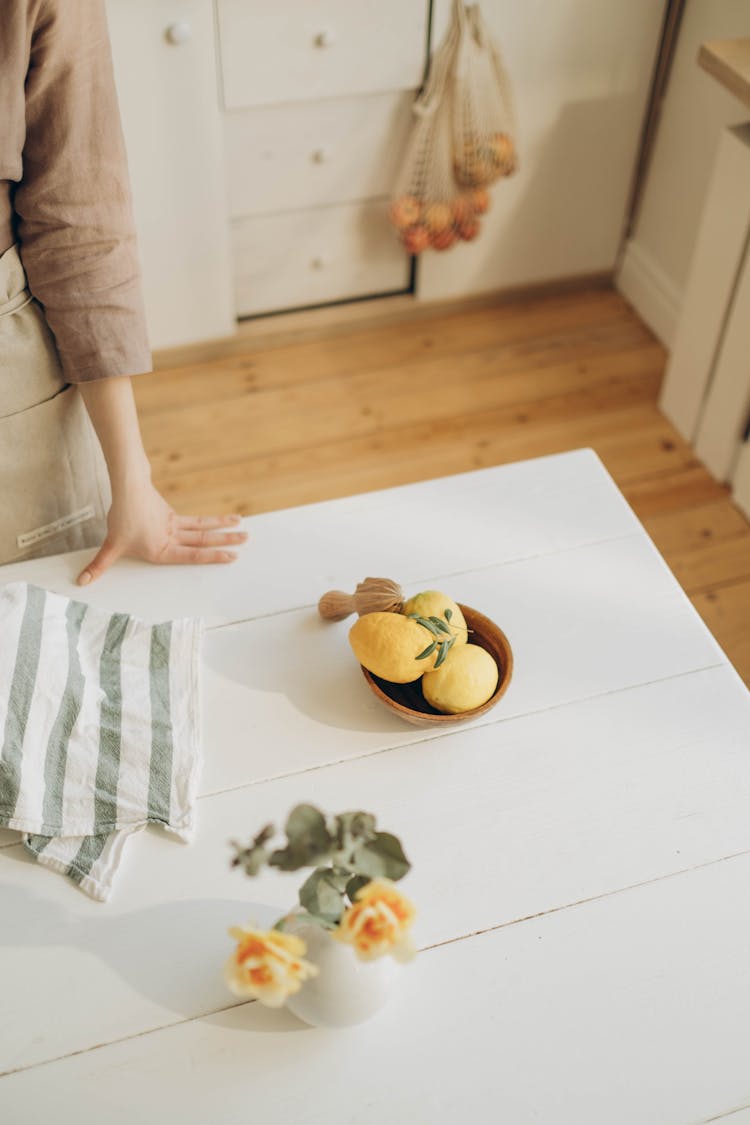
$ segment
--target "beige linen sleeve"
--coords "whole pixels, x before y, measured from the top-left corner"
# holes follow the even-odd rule
[[[21,253],[31,292],[41,304],[55,338],[66,381],[79,382],[120,375],[132,375],[151,370],[125,150],[121,130],[103,0],[29,0],[35,18],[26,86],[26,126],[22,178],[15,191],[14,202]]]

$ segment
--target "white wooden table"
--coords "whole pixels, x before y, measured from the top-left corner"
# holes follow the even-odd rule
[[[154,619],[203,614],[209,625],[204,651],[204,756],[196,841],[185,847],[152,830],[132,838],[109,905],[93,903],[68,881],[34,865],[9,831],[0,838],[0,1121],[12,1123],[184,1122],[441,1123],[464,1119],[523,1125],[683,1125],[727,1118],[728,1125],[750,1123],[750,696],[594,453],[580,451],[254,518],[242,560],[231,568],[166,571],[127,562],[82,595],[90,602]],[[419,909],[416,962],[402,970],[397,996],[374,1020],[344,1032],[309,1029],[287,1013],[237,1001],[224,988],[219,969],[230,948],[226,927],[288,907],[297,883],[276,873],[252,882],[228,868],[228,838],[245,837],[304,799],[332,811],[364,806],[403,839],[414,868],[402,885]],[[345,624],[324,625],[313,607],[325,588],[350,588],[368,573],[390,575],[411,592],[434,585],[495,618],[511,639],[516,660],[515,680],[499,706],[474,724],[441,735],[403,725],[373,699],[348,649]],[[81,555],[3,568],[0,582],[21,577],[72,595]]]

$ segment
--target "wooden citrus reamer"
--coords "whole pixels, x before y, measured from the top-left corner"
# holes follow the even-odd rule
[[[374,612],[400,612],[405,600],[401,587],[391,579],[368,577],[358,584],[353,595],[337,590],[328,591],[319,600],[318,609],[321,616],[328,620],[342,620],[355,612],[360,616]]]

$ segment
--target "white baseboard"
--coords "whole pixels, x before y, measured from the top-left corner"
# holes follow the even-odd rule
[[[675,335],[683,295],[657,264],[647,250],[631,239],[627,244],[623,258],[615,279],[615,285],[644,321],[667,348],[671,348]]]

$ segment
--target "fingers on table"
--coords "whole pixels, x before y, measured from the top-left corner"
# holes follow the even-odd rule
[[[205,531],[237,526],[241,521],[241,516],[233,514],[218,516],[176,516],[176,528],[181,531]]]
[[[163,556],[161,561],[168,564],[215,564],[228,563],[236,560],[238,554],[234,551],[209,547],[192,546],[173,544]]]
[[[237,553],[226,548],[245,543],[248,537],[245,531],[225,531],[220,529],[229,528],[236,528],[242,518],[234,513],[220,516],[178,516],[176,520],[176,543],[172,545],[162,561],[169,563],[198,564],[211,564],[232,562],[237,558]]]
[[[177,540],[180,545],[195,547],[226,547],[245,543],[248,537],[246,532],[214,532],[202,530],[179,529],[177,533]]]
[[[121,551],[106,539],[98,553],[79,576],[77,581],[79,585],[87,585],[102,575],[121,555]]]

